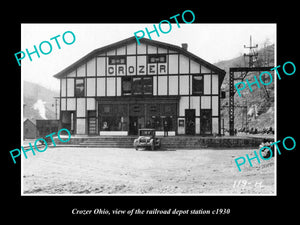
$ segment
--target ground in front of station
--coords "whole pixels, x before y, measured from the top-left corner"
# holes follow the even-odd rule
[[[50,147],[44,152],[36,152],[35,157],[28,151],[26,160],[22,155],[22,170],[23,194],[43,195],[76,194],[106,195],[113,194],[153,194],[164,195],[173,194],[228,195],[243,194],[247,195],[252,194],[275,195],[275,158],[265,161],[261,160],[259,165],[256,159],[252,160],[253,168],[247,162],[241,166],[241,172],[239,172],[234,159],[249,154],[249,158],[254,157],[253,149],[222,149],[180,150],[173,149],[156,151],[136,151],[135,149],[123,148]]]

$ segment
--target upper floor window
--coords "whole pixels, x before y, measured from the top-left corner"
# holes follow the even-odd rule
[[[83,97],[84,95],[84,79],[82,78],[79,78],[75,79],[75,96],[78,97]]]
[[[152,77],[122,77],[122,95],[152,95],[153,91],[153,81]]]
[[[131,77],[122,77],[122,89],[123,95],[131,95]]]
[[[193,76],[192,87],[192,94],[195,95],[202,95],[203,93],[203,88],[204,90],[203,83],[203,76],[201,75],[195,75]]]

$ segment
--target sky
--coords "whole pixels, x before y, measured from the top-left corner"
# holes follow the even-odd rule
[[[21,51],[25,52],[26,48],[30,52],[34,52],[34,45],[38,48],[41,42],[48,41],[52,44],[52,52],[47,55],[40,54],[40,58],[35,54],[31,54],[32,60],[31,62],[27,54],[21,62],[21,76],[23,80],[39,84],[51,90],[59,91],[59,80],[52,76],[57,73],[95,49],[114,43],[132,36],[139,30],[145,30],[146,26],[150,32],[153,28],[153,24],[144,24],[142,23],[132,24],[52,24],[21,24]],[[244,24],[240,23],[234,24],[206,24],[194,23],[190,24],[180,23],[180,29],[176,23],[172,23],[172,28],[170,32],[166,34],[161,33],[159,38],[154,31],[151,35],[151,39],[180,46],[183,42],[188,44],[188,51],[211,63],[215,63],[219,61],[231,59],[239,56],[245,52],[244,45],[249,46],[251,34],[253,45],[257,44],[260,49],[267,39],[270,44],[276,44],[276,24]],[[74,44],[66,45],[62,39],[62,35],[67,31],[72,31],[76,38]],[[62,49],[58,49],[56,42],[49,39],[58,35],[61,35],[57,39],[61,48]],[[72,36],[69,34],[65,36],[67,42],[72,41]],[[49,50],[47,44],[43,44],[43,49],[46,53]],[[162,27],[163,30],[167,30],[167,27]],[[149,38],[146,33],[145,37]],[[16,59],[16,67],[18,63]]]

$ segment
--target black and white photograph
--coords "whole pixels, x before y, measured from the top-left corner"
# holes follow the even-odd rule
[[[26,23],[21,23],[21,50],[15,55],[17,67],[21,63],[21,117],[22,149],[11,152],[11,163],[21,163],[21,196],[157,196],[277,196],[276,158],[285,150],[281,146],[281,153],[276,147],[276,125],[277,84],[285,76],[295,73],[295,64],[291,61],[281,61],[278,68],[276,51],[277,41],[277,23],[193,23],[191,14],[188,10],[184,17],[178,17],[179,24],[172,20],[165,20],[161,23]],[[287,135],[281,142],[288,151],[295,147],[295,140]]]
[[[111,5],[100,2],[74,2],[66,4],[46,3],[19,5],[4,7],[2,36],[4,40],[2,56],[3,73],[1,110],[2,114],[2,171],[5,177],[2,181],[4,200],[2,213],[7,221],[36,224],[41,222],[99,224],[140,220],[139,224],[152,221],[158,223],[164,221],[189,223],[189,219],[202,223],[213,223],[220,219],[222,223],[238,223],[249,221],[260,224],[283,218],[290,220],[297,215],[297,189],[298,153],[296,144],[298,131],[297,85],[298,45],[296,3],[287,2],[236,2],[200,1],[193,7],[184,4],[161,2],[115,2]]]

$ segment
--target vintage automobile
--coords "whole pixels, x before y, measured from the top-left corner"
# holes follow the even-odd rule
[[[152,150],[160,148],[161,144],[160,139],[155,137],[155,129],[139,129],[138,133],[139,137],[136,139],[135,139],[133,144],[136,150],[137,150],[140,148],[144,148],[144,149],[148,148]]]

